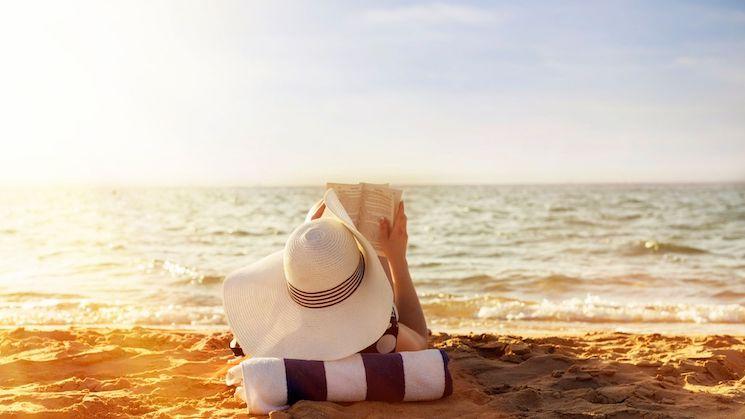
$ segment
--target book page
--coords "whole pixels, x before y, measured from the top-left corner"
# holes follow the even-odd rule
[[[357,184],[326,183],[326,189],[334,189],[341,203],[357,228],[359,229],[360,217],[360,211],[362,204],[362,184]]]
[[[393,189],[385,185],[362,183],[362,206],[360,216],[360,221],[358,228],[363,235],[369,240],[379,254],[384,254],[380,246],[379,239],[380,234],[379,225],[379,219],[385,216],[392,224],[401,196],[401,191]]]
[[[402,190],[390,188],[388,184],[375,184],[365,183],[353,184],[327,183],[326,188],[334,189],[342,204],[358,230],[368,239],[380,256],[384,255],[379,242],[379,219],[385,216],[392,224],[402,195]]]

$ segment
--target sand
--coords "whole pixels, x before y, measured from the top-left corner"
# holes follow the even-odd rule
[[[454,379],[454,395],[444,400],[421,403],[359,403],[299,402],[286,412],[273,413],[271,417],[453,417],[472,418],[513,417],[584,418],[745,417],[745,337],[716,336],[699,337],[598,333],[574,337],[547,337],[527,338],[486,335],[452,336],[436,333],[431,344],[449,351]],[[202,332],[148,329],[93,329],[74,328],[54,330],[0,330],[0,417],[115,417],[138,416],[149,418],[178,416],[201,417],[248,417],[245,408],[233,395],[233,389],[224,385],[224,373],[232,357],[226,348],[231,336],[226,332]]]

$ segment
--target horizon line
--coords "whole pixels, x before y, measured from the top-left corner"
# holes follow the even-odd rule
[[[83,189],[133,189],[137,188],[148,189],[185,188],[207,189],[212,188],[217,189],[252,188],[300,188],[323,187],[323,184],[313,183],[279,183],[225,184],[172,184],[104,183],[71,183],[52,183],[6,184],[0,183],[0,189],[39,189],[60,188]],[[415,182],[406,182],[402,183],[392,182],[386,182],[392,186],[405,187],[421,187],[444,186],[452,187],[463,186],[605,186],[686,186],[745,185],[745,180],[715,181],[614,181],[582,182],[457,182],[450,183],[446,182],[437,183]],[[355,183],[381,183],[379,182],[351,182]]]

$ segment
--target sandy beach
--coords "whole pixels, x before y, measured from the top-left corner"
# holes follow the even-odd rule
[[[742,417],[745,413],[745,337],[719,336],[674,336],[598,333],[579,336],[522,338],[515,336],[434,334],[431,345],[448,350],[454,381],[454,395],[436,402],[390,404],[374,402],[347,403],[299,402],[286,412],[274,413],[272,417],[494,417],[600,417],[615,418]],[[68,418],[85,416],[108,417],[140,416],[147,417],[197,416],[206,417],[248,417],[245,407],[233,395],[233,389],[224,384],[224,371],[233,358],[227,349],[230,333],[137,328],[127,329],[92,329],[88,328],[16,329],[0,331],[0,417]]]

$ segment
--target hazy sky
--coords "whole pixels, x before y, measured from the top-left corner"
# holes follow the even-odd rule
[[[195,185],[314,184],[329,180],[410,183],[472,182],[491,183],[548,182],[720,181],[745,180],[745,3],[711,1],[447,2],[107,1],[0,1],[0,184],[53,183],[173,184]]]

